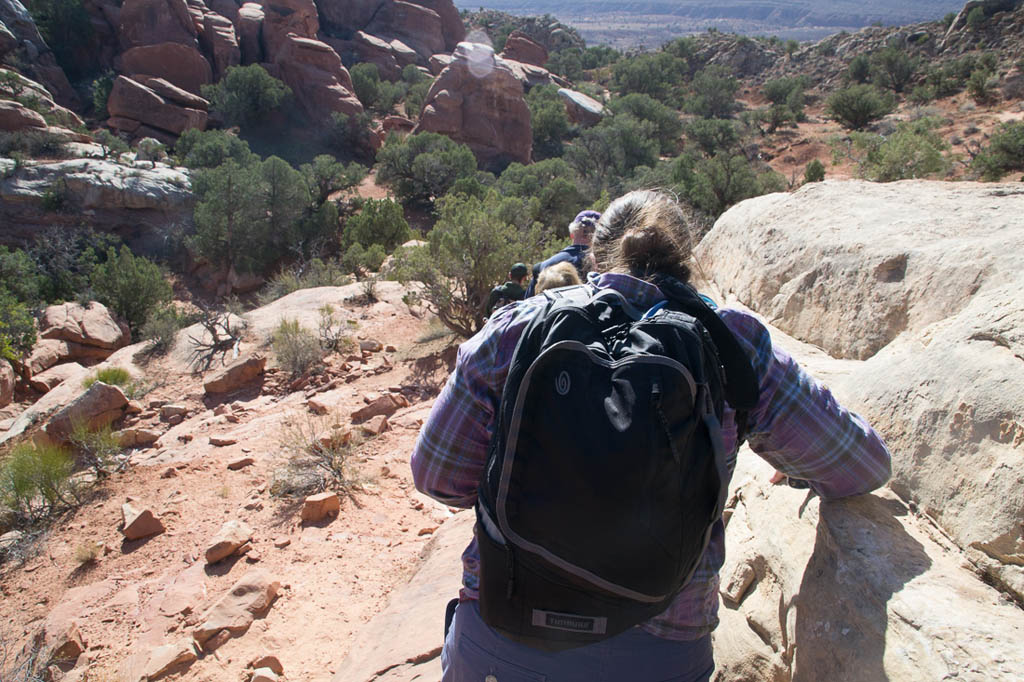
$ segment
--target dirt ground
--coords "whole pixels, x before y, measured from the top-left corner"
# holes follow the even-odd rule
[[[451,338],[430,326],[420,311],[410,311],[397,284],[381,284],[381,302],[371,305],[357,302],[358,286],[305,291],[324,292],[291,305],[290,313],[329,301],[347,321],[355,339],[378,339],[386,349],[348,363],[365,369],[353,381],[340,356],[329,358],[327,370],[301,389],[290,390],[284,373],[270,366],[263,382],[217,402],[204,395],[201,377],[190,375],[177,355],[141,366],[147,380],[158,386],[140,400],[145,405],[166,401],[188,408],[188,419],[171,429],[148,407],[135,425],[168,429],[154,448],[134,451],[128,470],[98,485],[92,500],[61,520],[29,549],[24,562],[10,561],[0,567],[0,641],[18,651],[43,624],[75,621],[88,646],[68,680],[135,680],[140,662],[153,648],[187,638],[206,610],[252,567],[262,568],[282,585],[272,608],[244,634],[205,654],[177,679],[212,681],[247,679],[246,665],[267,654],[279,656],[288,680],[326,681],[347,653],[352,633],[383,606],[392,588],[408,579],[432,533],[452,512],[413,490],[408,460],[419,426],[448,371]],[[276,496],[271,491],[288,461],[290,443],[337,423],[348,424],[348,415],[378,394],[391,390],[411,402],[390,418],[390,429],[378,436],[359,437],[351,455],[353,490],[336,518],[308,525],[300,522],[301,499]],[[255,530],[249,553],[206,566],[204,552],[223,522],[242,520]],[[143,540],[125,541],[119,531],[122,502],[150,508],[163,522],[167,532]],[[326,416],[313,415],[305,403],[317,384],[333,382],[333,408]],[[262,350],[259,329],[275,321],[264,318],[253,324],[243,352]],[[93,542],[105,547],[95,562],[82,562],[78,557]],[[221,448],[209,443],[209,435],[228,435],[238,442]],[[255,463],[235,472],[226,465],[247,455]],[[223,415],[213,414],[219,405],[229,406]]]

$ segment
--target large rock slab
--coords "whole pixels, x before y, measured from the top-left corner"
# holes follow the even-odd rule
[[[94,430],[109,424],[124,415],[128,400],[119,387],[96,381],[79,397],[52,417],[44,428],[46,435],[55,442],[65,442],[77,424],[84,424]]]
[[[120,76],[115,80],[107,105],[111,116],[134,120],[146,125],[177,135],[190,128],[205,129],[208,115],[206,111],[184,107],[167,100],[149,88],[136,81],[124,76]]]
[[[385,671],[397,676],[389,679],[415,679],[418,673],[424,679],[438,679],[440,674],[439,658],[442,645],[442,620],[447,602],[457,597],[461,586],[461,555],[472,536],[474,514],[466,510],[447,520],[437,532],[423,553],[423,563],[407,585],[395,590],[387,607],[367,623],[358,633],[347,658],[343,660],[333,678],[333,682],[370,682],[381,679]]]
[[[342,64],[339,56],[330,45],[318,40],[289,35],[278,50],[277,62],[282,78],[292,89],[300,105],[313,120],[320,121],[328,119],[331,113],[337,112],[350,116],[364,111],[362,105],[354,94],[350,75]]]
[[[242,64],[247,65],[262,62],[264,58],[262,43],[262,30],[265,13],[259,4],[251,2],[246,2],[238,9],[238,18],[236,24],[238,40],[241,53]]]
[[[212,56],[212,61],[214,80],[220,80],[228,67],[239,65],[241,61],[241,53],[234,26],[231,20],[214,12],[207,12],[203,18],[203,30],[200,36],[200,42],[206,53]]]
[[[436,79],[427,94],[416,132],[424,131],[441,133],[468,145],[474,152],[482,168],[499,171],[512,162],[529,163],[532,150],[532,133],[529,110],[523,95],[523,85],[506,62],[496,57],[488,45],[464,42],[457,47],[450,64]]]
[[[5,407],[12,402],[17,379],[17,376],[10,363],[6,360],[0,358],[0,408]]]
[[[520,31],[513,31],[508,35],[501,57],[536,66],[544,67],[549,57],[547,49],[542,45]]]
[[[106,306],[93,300],[86,306],[73,302],[49,306],[44,311],[40,320],[40,337],[47,339],[59,339],[110,350],[115,350],[129,344],[131,339],[130,331],[126,323],[115,318]]]
[[[76,362],[59,364],[47,370],[32,375],[29,382],[33,389],[42,393],[47,393],[68,379],[81,383],[89,373],[87,369]],[[0,406],[2,406],[2,392],[0,392]],[[0,364],[0,376],[3,370]]]
[[[914,334],[905,334],[872,358],[851,378],[850,392],[861,410],[885,436],[893,451],[893,490],[931,516],[995,582],[1024,600],[1024,429],[1024,263],[1016,277],[1006,277],[1001,287],[985,286],[960,313]]]
[[[557,93],[563,100],[569,120],[573,123],[588,127],[598,124],[603,118],[605,114],[604,107],[600,102],[580,92],[566,88],[560,88]]]
[[[201,86],[213,82],[213,71],[210,64],[197,48],[174,42],[163,42],[155,44],[135,47],[127,51],[121,56],[124,72],[129,75],[150,76],[163,78],[176,86],[196,95],[201,94]]]
[[[773,194],[745,201],[726,212],[698,246],[695,256],[723,290],[733,293],[779,328],[838,357],[867,359],[903,332],[920,330],[965,308],[980,289],[1002,282],[1004,275],[1020,270],[1024,243],[1024,189],[1018,184],[953,183],[915,180],[881,184],[856,181],[829,181],[807,184],[792,194]]]
[[[1024,635],[1024,613],[969,571],[963,569],[958,554],[938,534],[936,539],[890,491],[825,503],[801,490],[767,484],[773,469],[746,449],[742,450],[728,512],[727,559],[721,574],[721,623],[714,634],[717,681],[726,682],[865,681],[968,680],[1017,680],[1024,674],[1024,652],[1009,644]]]
[[[40,130],[47,128],[47,123],[41,114],[28,108],[17,102],[8,100],[0,100],[0,131],[19,132],[34,129]]]
[[[225,394],[241,388],[263,373],[267,357],[258,355],[242,358],[222,369],[217,371],[208,379],[204,383],[204,389],[207,394]]]

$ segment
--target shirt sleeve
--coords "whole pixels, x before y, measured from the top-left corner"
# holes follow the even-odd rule
[[[515,346],[528,318],[521,303],[515,303],[499,309],[480,332],[460,346],[455,368],[420,431],[410,462],[415,484],[418,490],[448,505],[469,508],[475,503],[480,478],[495,425],[498,406]]]
[[[752,361],[760,386],[759,402],[748,418],[748,439],[751,449],[784,474],[806,480],[822,498],[836,498],[869,492],[883,485],[891,475],[890,454],[881,436],[859,415],[841,406],[828,388],[808,373],[783,349],[773,346],[768,331],[756,317],[743,311],[722,308],[719,314],[734,333]]]

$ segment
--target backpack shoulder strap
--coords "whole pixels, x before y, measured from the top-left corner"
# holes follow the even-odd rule
[[[701,298],[693,288],[672,277],[660,276],[654,282],[676,307],[700,321],[709,333],[722,362],[726,378],[725,395],[730,405],[739,412],[746,412],[756,407],[759,396],[759,385],[750,360],[731,331],[712,308]]]

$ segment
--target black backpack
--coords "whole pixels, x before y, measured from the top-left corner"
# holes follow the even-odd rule
[[[525,327],[510,367],[476,505],[480,569],[479,604],[484,621],[510,639],[542,649],[560,650],[591,643],[619,633],[664,611],[692,576],[724,506],[729,476],[719,427],[725,398],[738,411],[750,410],[757,402],[757,384],[748,358],[717,314],[688,286],[665,277],[657,283],[669,299],[666,305],[643,314],[614,289],[595,290],[585,285],[544,292],[548,306]]]

